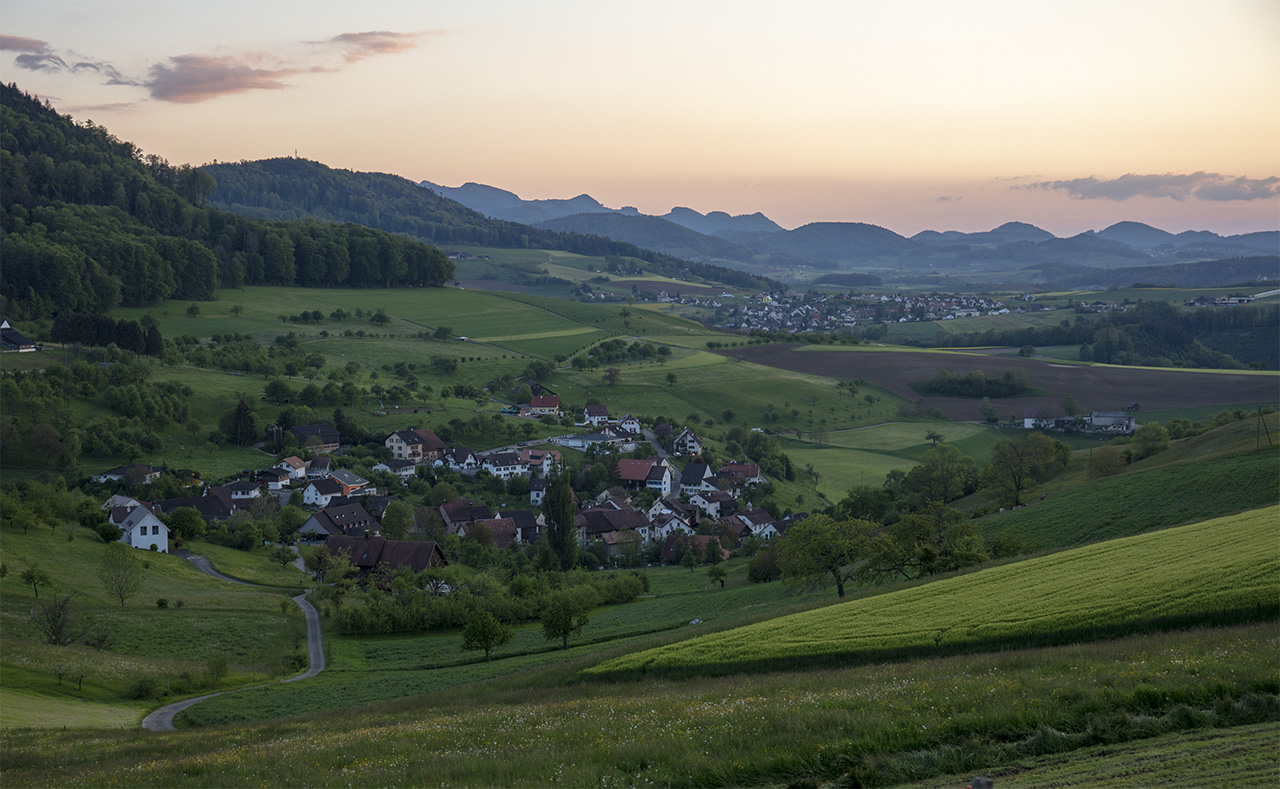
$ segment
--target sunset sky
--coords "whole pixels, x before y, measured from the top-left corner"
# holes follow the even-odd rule
[[[586,192],[607,205],[662,215],[675,206],[737,214],[761,211],[787,228],[817,221],[867,221],[907,235],[926,229],[986,230],[1009,220],[1027,221],[1063,236],[1134,219],[1171,231],[1206,229],[1226,234],[1280,228],[1280,0],[1047,0],[1043,2],[676,1],[324,2],[0,0],[0,78],[177,164],[298,155],[344,169],[386,172],[452,186],[475,180],[534,198],[565,198]]]

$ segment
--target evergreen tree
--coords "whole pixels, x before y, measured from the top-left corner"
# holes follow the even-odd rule
[[[561,569],[567,570],[575,566],[578,550],[570,476],[566,469],[559,469],[555,474],[548,478],[543,507],[547,520],[550,545],[560,561]]]

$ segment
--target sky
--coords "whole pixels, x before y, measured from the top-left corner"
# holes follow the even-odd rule
[[[633,206],[658,216],[677,206],[736,214],[762,212],[788,229],[817,221],[868,222],[908,236],[924,229],[982,231],[1009,221],[1028,222],[1062,236],[1136,220],[1170,231],[1209,230],[1225,234],[1280,229],[1280,0],[881,0],[616,1],[612,0],[434,0],[331,2],[320,0],[0,0],[0,78],[177,165],[299,156],[346,170],[386,172],[449,186],[475,181],[509,190],[527,199],[590,195],[611,207]]]

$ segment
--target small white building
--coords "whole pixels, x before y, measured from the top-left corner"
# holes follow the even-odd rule
[[[132,509],[119,525],[123,532],[120,541],[135,548],[143,550],[155,550],[162,553],[168,553],[169,541],[169,528],[145,507],[139,506]]]

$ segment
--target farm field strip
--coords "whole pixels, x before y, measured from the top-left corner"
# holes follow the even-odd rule
[[[993,568],[863,600],[781,618],[618,658],[587,670],[591,673],[656,669],[723,668],[767,661],[854,656],[860,653],[1044,637],[1060,631],[1134,625],[1153,618],[1275,606],[1280,587],[1280,558],[1275,550],[1275,526],[1280,507],[1269,508],[1154,533],[1100,543],[1044,557]]]

